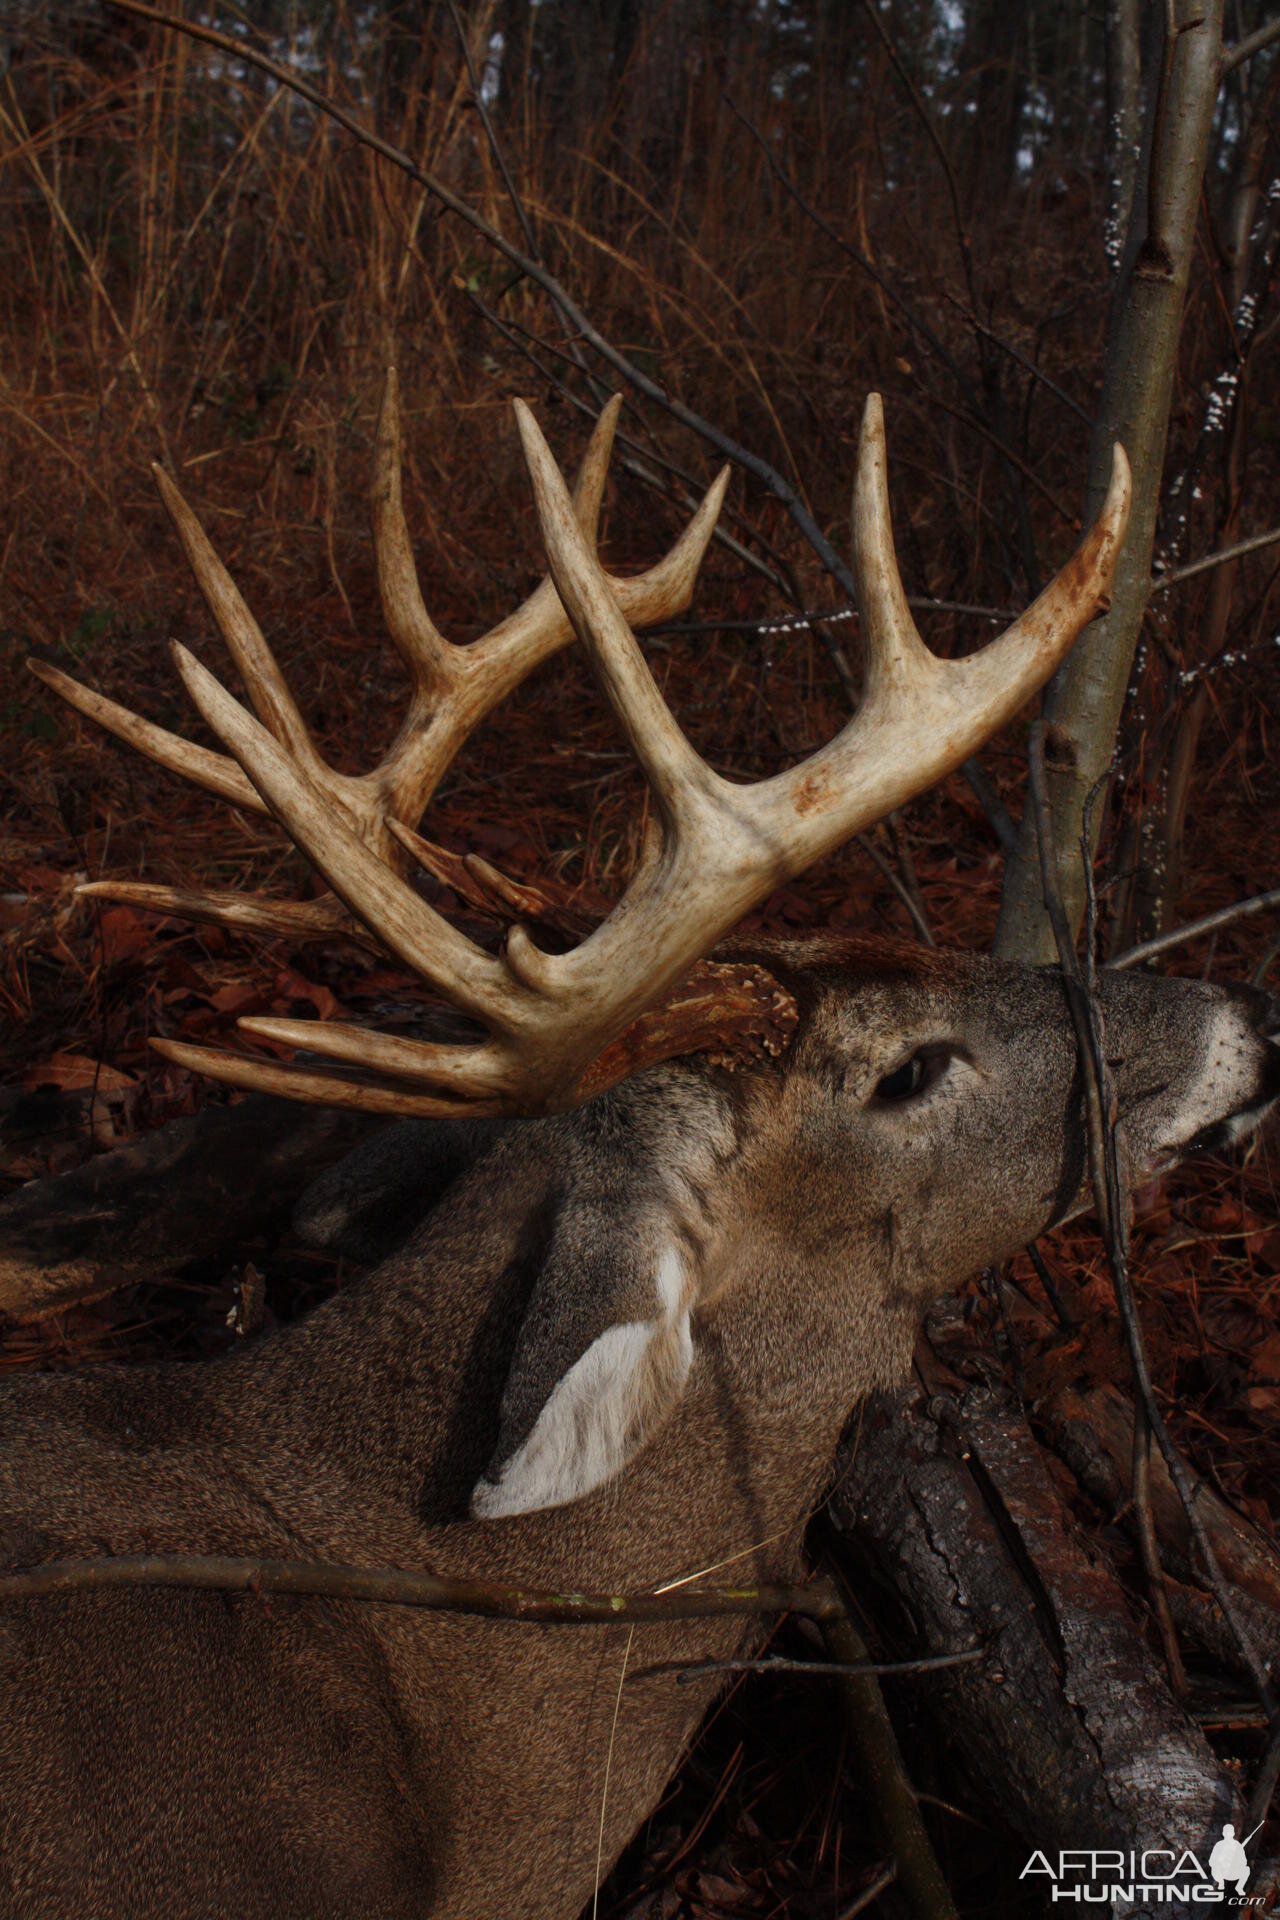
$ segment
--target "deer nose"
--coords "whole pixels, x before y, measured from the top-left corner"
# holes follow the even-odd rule
[[[1258,1028],[1259,1033],[1267,1046],[1267,1057],[1263,1072],[1264,1088],[1264,1097],[1272,1102],[1280,1100],[1280,997],[1268,994],[1266,1007]]]
[[[1245,1010],[1257,1035],[1272,1046],[1280,1045],[1280,995],[1251,985],[1231,982],[1221,984],[1216,990]]]
[[[1250,986],[1237,985],[1230,989],[1234,995],[1247,1004],[1252,1012],[1254,1029],[1266,1048],[1261,1069],[1260,1103],[1266,1105],[1280,1099],[1280,995]]]
[[[1268,1096],[1273,1099],[1280,1095],[1280,994],[1241,984],[1233,984],[1227,990],[1233,998],[1248,1008],[1253,1028],[1267,1050],[1263,1070]]]
[[[1251,986],[1235,985],[1228,989],[1234,998],[1245,1003],[1250,1012],[1254,1029],[1264,1048],[1259,1070],[1259,1084],[1253,1107],[1259,1114],[1280,1099],[1280,995]]]

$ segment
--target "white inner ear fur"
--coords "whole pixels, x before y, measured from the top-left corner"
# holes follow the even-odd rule
[[[616,1324],[600,1335],[556,1384],[525,1441],[503,1465],[498,1480],[480,1479],[472,1492],[470,1510],[473,1518],[499,1518],[562,1505],[585,1495],[617,1475],[681,1397],[692,1363],[691,1305],[693,1288],[679,1250],[668,1244],[661,1253],[655,1274],[659,1311],[653,1319]]]

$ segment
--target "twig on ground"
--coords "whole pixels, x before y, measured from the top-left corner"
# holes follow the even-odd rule
[[[769,1657],[696,1663],[666,1662],[636,1670],[633,1679],[676,1673],[681,1684],[686,1684],[695,1678],[720,1673],[798,1674],[815,1677],[872,1675],[902,1677],[976,1664],[988,1657],[988,1648],[977,1647],[955,1653],[901,1661],[878,1662],[871,1660],[848,1663]]]
[[[1184,1700],[1188,1691],[1186,1674],[1169,1601],[1168,1590],[1160,1557],[1151,1502],[1149,1474],[1151,1428],[1141,1396],[1135,1399],[1131,1479],[1132,1501],[1141,1555],[1153,1612],[1159,1633],[1170,1685],[1176,1697]]]
[[[890,1862],[854,1900],[851,1904],[843,1908],[836,1920],[855,1920],[869,1909],[894,1883],[898,1876],[897,1862]]]
[[[1003,1364],[1006,1360],[1012,1371],[1014,1389],[1025,1412],[1027,1397],[1027,1383],[1021,1348],[1014,1328],[1009,1295],[1009,1285],[1000,1266],[991,1266],[983,1270],[981,1281],[989,1302],[995,1309],[997,1320],[992,1333]]]
[[[1073,1331],[1077,1322],[1066,1307],[1050,1274],[1037,1243],[1033,1241],[1027,1244],[1026,1250],[1042,1287],[1057,1319],[1064,1330]]]
[[[69,1558],[0,1575],[0,1602],[136,1587],[180,1588],[256,1596],[290,1594],[361,1603],[392,1605],[501,1620],[559,1625],[610,1624],[797,1612],[823,1625],[844,1619],[843,1601],[828,1581],[807,1586],[769,1586],[699,1590],[690,1588],[637,1595],[548,1592],[524,1585],[444,1577],[425,1571],[207,1554],[133,1554]]]

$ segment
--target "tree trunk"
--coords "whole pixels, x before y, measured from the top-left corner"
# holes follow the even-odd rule
[[[1059,860],[1059,882],[1071,926],[1078,927],[1083,913],[1084,885],[1080,848],[1084,804],[1090,791],[1106,774],[1147,599],[1176,356],[1219,83],[1223,0],[1206,0],[1197,21],[1177,32],[1153,66],[1143,151],[1124,261],[1113,304],[1103,392],[1094,430],[1086,498],[1086,521],[1099,510],[1106,488],[1114,440],[1124,444],[1133,472],[1133,498],[1128,535],[1115,575],[1110,610],[1087,630],[1053,680],[1046,696],[1044,713],[1072,746],[1071,764],[1050,769],[1046,783]],[[1006,875],[995,949],[1004,957],[1050,964],[1058,956],[1042,900],[1034,818],[1027,808]]]
[[[1109,200],[1103,241],[1109,268],[1117,273],[1125,257],[1132,216],[1141,150],[1141,21],[1140,0],[1108,0],[1106,15],[1106,64],[1109,138]]]

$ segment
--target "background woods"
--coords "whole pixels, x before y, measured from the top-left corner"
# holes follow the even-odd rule
[[[1275,882],[1280,545],[1259,539],[1280,525],[1280,388],[1274,378],[1280,198],[1280,36],[1265,4],[1084,5],[521,0],[462,6],[251,5],[206,16],[233,43],[283,64],[407,156],[552,277],[634,372],[717,429],[715,445],[610,366],[565,309],[433,195],[243,57],[118,12],[10,2],[0,19],[0,620],[4,648],[3,1169],[8,1187],[80,1168],[61,1223],[8,1202],[6,1244],[59,1262],[71,1310],[9,1326],[0,1366],[210,1349],[352,1277],[286,1231],[290,1194],[351,1132],[314,1121],[291,1135],[262,1191],[258,1136],[218,1134],[213,1198],[129,1237],[93,1181],[106,1151],[144,1144],[156,1126],[224,1099],[146,1049],[149,1035],[216,1039],[244,1012],[343,1014],[411,1031],[421,989],[350,949],[296,951],[74,902],[73,881],[106,875],[306,893],[303,863],[261,820],[225,811],[82,725],[20,669],[31,653],[197,740],[163,642],[208,647],[208,623],[148,472],[158,458],[178,476],[272,641],[323,748],[354,771],[384,748],[401,716],[403,672],[383,637],[367,531],[368,470],[383,368],[399,368],[408,515],[433,619],[460,640],[499,621],[537,580],[541,552],[507,400],[529,397],[567,462],[609,391],[629,392],[603,532],[614,569],[645,565],[673,539],[731,443],[744,452],[691,615],[644,641],[675,713],[715,767],[753,779],[793,762],[838,729],[859,681],[858,631],[842,574],[857,426],[867,390],[885,393],[897,549],[923,632],[939,652],[964,653],[1040,590],[1093,512],[1116,436],[1135,460],[1135,521],[1113,605],[1046,700],[1074,755],[1046,770],[1066,899],[1079,922],[1081,809],[1096,780],[1102,949],[1111,954]],[[1114,1781],[1137,1753],[1217,1769],[1264,1813],[1280,1752],[1160,1469],[1136,1498],[1128,1364],[1097,1236],[1078,1225],[932,1323],[908,1400],[867,1410],[815,1546],[843,1557],[878,1656],[998,1648],[983,1665],[885,1686],[932,1840],[962,1910],[1039,1911],[1015,1875],[1028,1846],[1103,1844],[1144,1812]],[[1130,1256],[1162,1408],[1208,1489],[1214,1544],[1263,1656],[1276,1641],[1280,1233],[1267,1143],[1243,1166],[1205,1158],[1141,1202]],[[600,1906],[603,1913],[850,1914],[887,1873],[859,1751],[820,1684],[768,1676],[740,1686]],[[642,790],[582,660],[570,649],[499,709],[452,768],[428,818],[433,839],[596,902],[617,892],[635,856]],[[869,928],[1048,958],[1020,726],[969,771],[765,906],[771,928]],[[1162,965],[1275,983],[1276,920],[1260,914],[1173,952]],[[1172,1627],[1159,1632],[1144,1515],[1158,1536]],[[966,1513],[965,1544],[945,1539],[944,1512]],[[463,920],[476,904],[460,887],[439,896]]]

